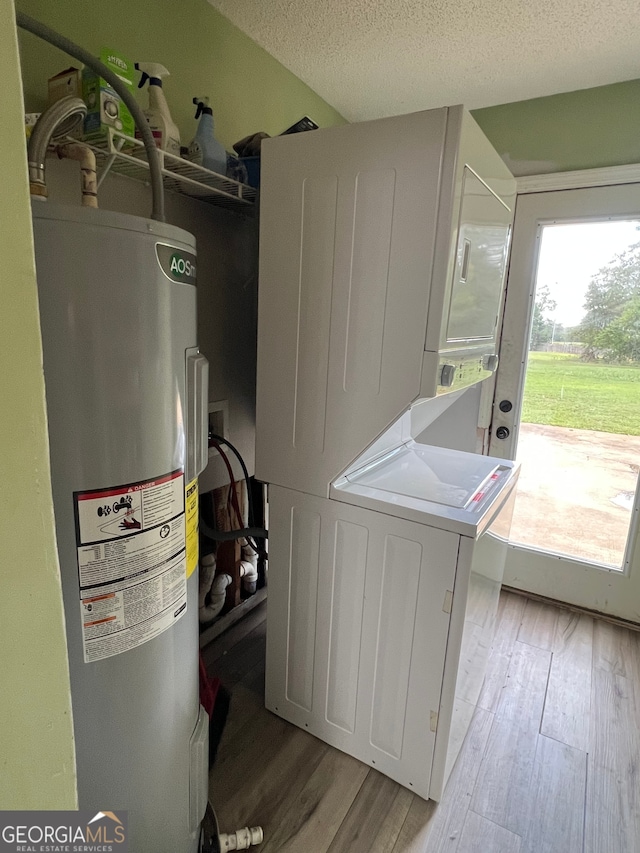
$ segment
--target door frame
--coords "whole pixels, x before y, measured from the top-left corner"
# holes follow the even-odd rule
[[[635,182],[593,186],[585,174],[586,187],[567,189],[553,189],[520,193],[517,198],[511,255],[507,282],[500,353],[500,364],[495,378],[489,451],[494,457],[511,458],[515,454],[528,352],[528,341],[539,252],[541,225],[561,221],[599,221],[606,219],[640,218],[640,167]],[[623,571],[597,566],[581,560],[543,552],[527,546],[511,544],[509,548],[504,581],[506,585],[634,622],[640,623],[640,561],[639,532],[639,487],[636,492]],[[514,403],[511,413],[502,413],[498,407],[498,401],[507,398]],[[505,425],[511,432],[508,440],[496,439],[496,429]],[[513,364],[519,365],[518,393],[513,395]],[[505,365],[511,365],[511,376],[505,376]],[[555,212],[550,215],[550,204]]]

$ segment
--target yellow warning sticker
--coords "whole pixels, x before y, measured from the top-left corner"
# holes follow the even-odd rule
[[[198,482],[197,478],[187,485],[185,492],[186,538],[186,575],[188,579],[197,567],[199,552],[199,512],[198,489]]]

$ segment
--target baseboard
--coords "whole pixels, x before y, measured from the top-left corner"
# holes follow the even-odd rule
[[[593,610],[554,599],[535,593],[516,588],[503,585],[502,590],[516,595],[545,603],[563,609],[583,614],[624,627],[640,633],[640,624]]]

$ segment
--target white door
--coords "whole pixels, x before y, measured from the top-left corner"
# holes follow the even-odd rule
[[[638,537],[638,477],[640,454],[640,184],[628,185],[536,193],[518,196],[498,370],[496,378],[489,453],[498,457],[519,459],[522,467],[505,576],[507,585],[640,623],[640,547],[635,547]]]

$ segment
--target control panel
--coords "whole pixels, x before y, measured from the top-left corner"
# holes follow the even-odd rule
[[[460,389],[476,383],[488,377],[496,370],[498,363],[498,356],[492,353],[479,355],[480,354],[442,353],[439,363],[438,372],[438,394]]]

